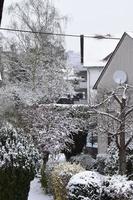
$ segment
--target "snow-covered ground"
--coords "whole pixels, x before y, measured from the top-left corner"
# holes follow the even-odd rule
[[[40,182],[38,178],[35,178],[31,183],[31,188],[29,193],[29,197],[28,200],[53,200],[53,197],[45,194],[41,187],[41,186]]]

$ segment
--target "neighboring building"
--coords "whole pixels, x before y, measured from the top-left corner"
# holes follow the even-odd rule
[[[72,51],[68,51],[67,54],[67,62],[68,66],[71,70],[71,73],[69,75],[68,80],[72,82],[73,84],[74,89],[73,102],[75,104],[86,104],[87,102],[87,72],[86,68],[83,67],[80,62],[80,54]]]
[[[68,51],[67,54],[67,62],[73,69],[73,74],[72,76],[68,78],[74,81],[75,97],[76,95],[76,97],[74,102],[80,104],[84,103],[85,104],[92,104],[95,96],[95,92],[93,89],[93,87],[103,69],[106,64],[119,40],[117,39],[112,39],[112,36],[108,35],[105,35],[106,38],[101,37],[93,38],[85,38],[84,41],[84,65],[82,66],[80,62],[80,54],[72,51]],[[108,38],[110,39],[105,39]]]
[[[133,33],[124,33],[116,47],[109,59],[94,86],[93,89],[101,90],[108,89],[110,90],[117,87],[118,85],[117,80],[115,80],[115,76],[117,75],[117,71],[120,72],[120,71],[125,73],[127,77],[126,79],[126,83],[133,85]],[[121,83],[121,80],[120,81]]]
[[[119,40],[117,39],[112,38],[112,36],[110,35],[105,35],[106,38],[96,36],[100,39],[92,38],[94,39],[86,38],[85,37],[85,42],[84,47],[85,45],[84,52],[85,56],[84,57],[84,68],[88,69],[87,70],[87,100],[89,104],[93,103],[95,96],[95,92],[93,89],[93,87],[103,69],[113,52]],[[107,38],[109,39],[106,39]]]
[[[75,94],[76,94],[75,96],[77,97],[77,101],[75,97],[75,103],[83,104],[87,104],[87,72],[86,68],[85,68],[82,66],[81,66],[76,69],[74,71],[75,76],[76,76],[74,84]]]
[[[124,83],[126,83],[130,85],[133,85],[133,33],[127,33],[125,32],[118,43],[115,49],[111,55],[104,68],[96,82],[93,88],[93,89],[97,90],[98,95],[99,95],[103,92],[110,91],[114,89],[118,86]],[[108,145],[108,135],[104,135],[99,133],[98,138],[98,153],[102,154],[106,153]]]

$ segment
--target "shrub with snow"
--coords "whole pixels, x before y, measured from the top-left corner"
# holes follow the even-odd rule
[[[66,200],[67,198],[67,194],[66,187],[70,179],[73,175],[78,173],[82,171],[84,171],[84,169],[78,164],[79,165],[75,164],[71,164],[67,162],[63,163],[62,163],[54,167],[54,170],[52,172],[52,177],[51,177],[53,189],[55,200]]]
[[[127,172],[126,170],[127,175],[130,180],[133,180],[133,152],[132,150],[131,154],[128,155],[127,160],[127,164],[126,168]]]
[[[30,185],[30,181],[34,178],[35,171],[38,159],[38,152],[29,138],[25,135],[24,134],[22,130],[13,128],[11,125],[7,124],[1,128],[0,131],[0,200],[13,200],[17,199],[22,200],[27,200]]]
[[[109,156],[106,156],[105,163],[105,167],[104,171],[107,176],[107,174],[110,175],[118,174],[119,170],[119,166],[118,168],[119,164],[118,165],[119,161],[119,152],[117,147],[116,146],[115,141],[112,141],[109,146],[107,151],[107,155]]]
[[[100,174],[107,175],[113,175],[118,173],[118,151],[115,149],[111,151],[111,149],[108,149],[108,153],[106,154],[98,154],[94,167],[98,173],[99,172]]]
[[[20,167],[31,170],[29,169],[34,169],[37,163],[39,154],[37,150],[31,140],[27,135],[25,135],[21,129],[16,129],[11,126],[12,125],[8,125],[6,126],[1,128],[0,131],[0,168],[15,167]]]
[[[95,159],[94,159],[88,154],[82,154],[80,155],[74,156],[70,158],[70,162],[73,163],[80,164],[84,169],[89,170],[93,168],[91,167],[93,167],[95,163]]]
[[[94,171],[95,170],[101,174],[104,175],[105,173],[105,169],[106,165],[105,165],[108,155],[106,154],[98,154],[96,160],[94,167]]]
[[[125,176],[115,175],[111,177],[107,177],[105,182],[104,183],[102,187],[101,200],[107,200],[105,199],[110,200],[133,200],[133,181],[128,181],[126,177]]]
[[[99,173],[91,171],[84,171],[86,172],[82,172],[75,175],[71,178],[67,186],[68,194],[68,199],[71,200],[133,200],[133,181],[128,181],[126,177],[125,176],[115,175],[111,177],[112,176],[104,176],[99,174]]]
[[[86,172],[82,172],[75,175],[71,178],[67,186],[68,192],[68,199],[71,200],[99,200],[101,189],[102,185],[104,181],[104,176],[103,176],[96,172],[90,171],[84,171]]]

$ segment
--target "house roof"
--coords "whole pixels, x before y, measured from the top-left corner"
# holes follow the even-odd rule
[[[99,83],[103,76],[105,72],[109,66],[109,65],[111,62],[116,52],[119,48],[125,37],[126,36],[128,35],[129,37],[133,38],[133,33],[131,32],[125,32],[122,36],[121,38],[116,46],[116,47],[112,53],[110,57],[102,71],[94,86],[93,85],[93,89],[97,89]]]
[[[115,36],[116,37],[109,35],[111,36],[105,35],[105,37],[102,37],[98,39],[96,38],[84,38],[84,66],[87,67],[98,66],[102,66],[104,67],[106,65],[107,61],[105,58],[113,52],[115,48],[119,41],[119,38]]]

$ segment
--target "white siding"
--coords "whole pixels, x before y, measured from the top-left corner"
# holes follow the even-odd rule
[[[124,39],[116,52],[104,74],[100,81],[98,86],[98,90],[107,88],[109,89],[116,88],[117,84],[114,82],[113,78],[113,74],[114,74],[116,70],[121,70],[125,72],[126,72],[127,76],[127,83],[133,85],[133,39],[127,35],[126,35]]]
[[[102,70],[102,68],[101,67],[97,68],[99,67],[93,67],[89,68],[88,66],[87,71],[87,95],[88,103],[91,103],[93,100],[93,96],[95,96],[95,91],[92,89],[101,72]]]
[[[118,86],[113,79],[113,75],[117,70],[121,70],[127,73],[127,83],[131,85],[133,85],[133,40],[130,36],[126,35],[119,47],[112,58],[111,62],[109,63],[108,67],[105,72],[98,85],[98,89],[96,89],[100,92],[105,89],[111,91],[111,89],[115,88]],[[98,137],[98,153],[102,154],[106,153],[107,149],[108,142],[107,138],[108,139],[107,135],[101,135],[99,132]]]

